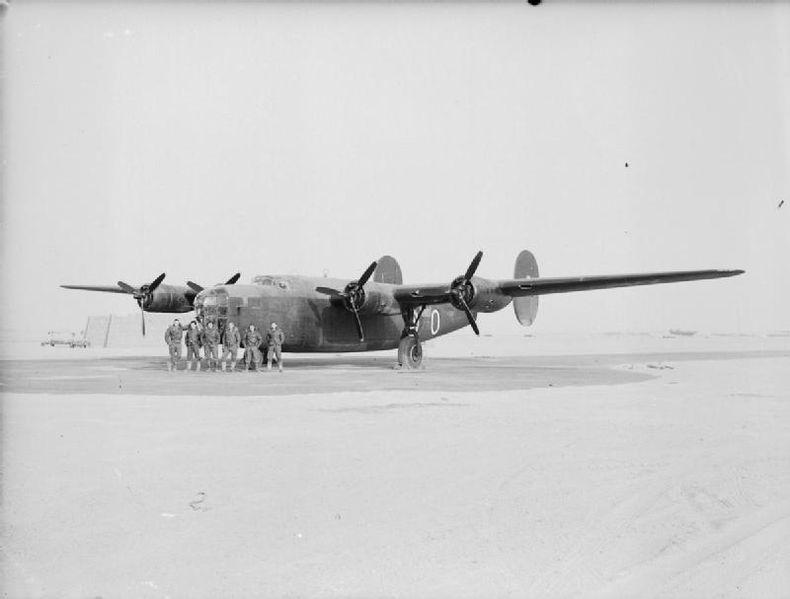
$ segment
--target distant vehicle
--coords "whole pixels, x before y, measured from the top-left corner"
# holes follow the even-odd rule
[[[75,332],[70,332],[72,333],[53,331],[49,331],[47,340],[41,342],[41,346],[48,346],[64,345],[73,348],[79,347],[84,348],[90,347],[90,342],[85,335],[85,331],[81,331],[81,337],[77,337]]]
[[[674,336],[692,336],[696,335],[697,331],[691,330],[671,329],[670,328],[669,333]]]

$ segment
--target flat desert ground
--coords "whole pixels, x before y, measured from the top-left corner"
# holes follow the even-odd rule
[[[11,598],[470,597],[788,597],[790,582],[790,337],[499,336],[475,338],[468,330],[426,345],[425,370],[394,370],[394,352],[366,355],[287,356],[285,373],[167,373],[162,351],[18,347],[2,361],[2,592]]]

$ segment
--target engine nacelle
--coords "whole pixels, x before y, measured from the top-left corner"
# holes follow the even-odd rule
[[[391,294],[383,293],[375,285],[369,283],[363,289],[356,291],[355,301],[357,309],[360,314],[375,314],[388,313],[394,311],[399,311],[397,304]],[[352,311],[350,306],[346,305],[346,309]]]
[[[465,293],[465,299],[470,309],[475,312],[488,313],[498,311],[510,304],[512,298],[502,293],[497,287],[495,283],[487,279],[476,277],[472,277],[471,284],[467,289],[471,290],[471,294]]]
[[[154,291],[146,296],[142,301],[142,308],[147,312],[170,313],[182,313],[191,311],[193,308],[193,303],[195,295],[194,291],[185,286],[180,286],[160,284]]]

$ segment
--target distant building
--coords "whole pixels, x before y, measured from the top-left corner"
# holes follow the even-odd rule
[[[176,316],[186,323],[191,319],[191,314],[172,314],[146,313],[146,337],[142,336],[140,312],[129,314],[121,314],[95,315],[88,318],[86,325],[86,336],[92,347],[124,347],[157,346],[164,345],[163,335],[165,330]]]

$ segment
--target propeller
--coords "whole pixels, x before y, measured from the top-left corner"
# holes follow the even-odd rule
[[[161,284],[165,277],[165,273],[162,273],[150,283],[141,285],[138,289],[122,281],[117,282],[118,287],[128,294],[132,295],[137,302],[141,309],[142,327],[142,333],[144,337],[146,333],[144,312],[145,306],[151,299],[156,288]]]
[[[187,286],[191,289],[197,293],[203,292],[204,287],[192,281],[187,281]],[[241,275],[237,272],[224,283],[224,285],[232,285],[236,283],[239,279]]]
[[[453,280],[450,287],[450,303],[458,309],[462,310],[465,314],[471,327],[477,336],[480,334],[475,318],[470,309],[468,303],[474,296],[474,289],[471,280],[479,265],[483,255],[483,251],[479,251],[475,256],[464,274]]]
[[[320,286],[316,288],[317,292],[337,298],[342,300],[345,308],[354,314],[355,322],[359,336],[360,342],[364,342],[364,333],[359,312],[359,307],[364,304],[365,298],[364,286],[371,277],[377,266],[377,261],[371,263],[358,280],[352,281],[341,291],[332,288]]]

